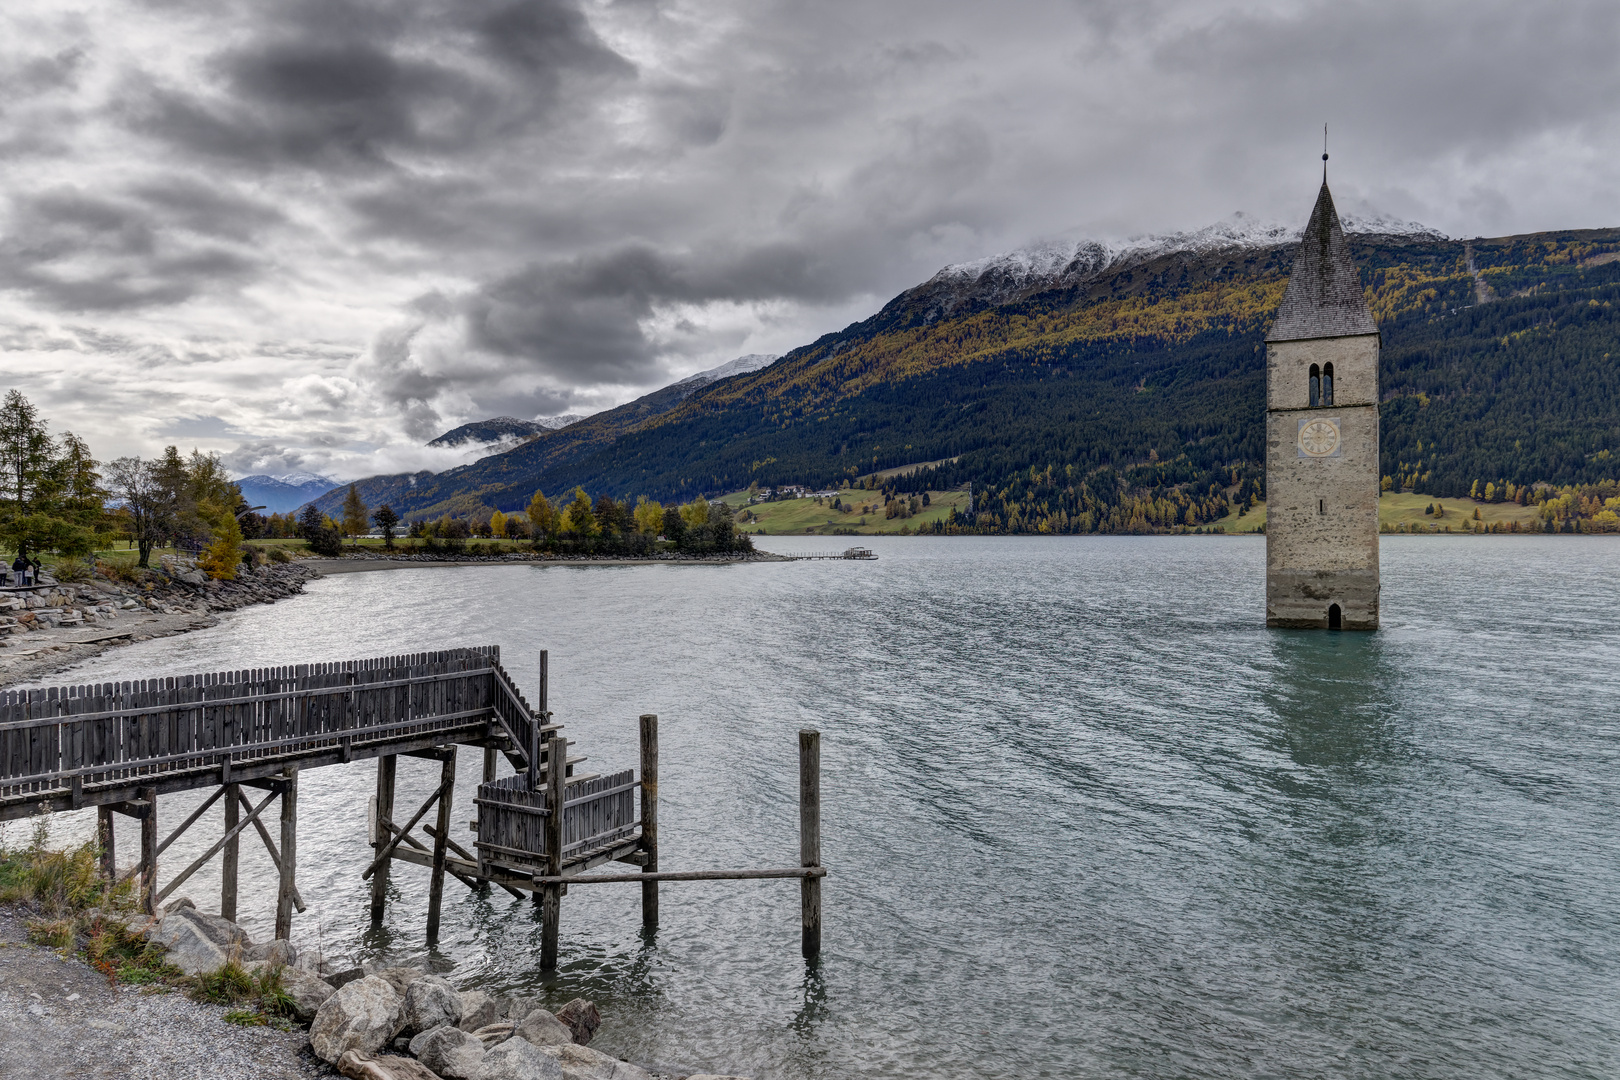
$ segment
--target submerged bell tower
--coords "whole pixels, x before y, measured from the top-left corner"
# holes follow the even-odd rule
[[[1301,242],[1275,322],[1266,337],[1267,377],[1266,465],[1267,627],[1373,630],[1379,626],[1379,371],[1380,333],[1369,308],[1326,182],[1325,165],[1323,182]]]

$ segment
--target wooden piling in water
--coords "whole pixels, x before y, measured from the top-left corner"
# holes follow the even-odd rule
[[[278,895],[274,938],[281,940],[289,940],[294,903],[296,856],[296,815],[298,766],[290,766],[285,771],[281,791],[280,885]]]
[[[432,946],[438,940],[447,849],[454,789],[457,747],[452,743],[445,753],[442,766],[437,813],[437,828],[433,835],[434,841],[427,925],[427,943]]]
[[[373,850],[379,852],[393,837],[381,826],[381,822],[392,821],[394,812],[394,793],[397,755],[382,755],[377,760],[376,804],[375,817],[378,824],[373,837]],[[390,861],[385,859],[371,880],[371,918],[374,923],[385,917],[386,895],[390,874]]]
[[[238,797],[239,785],[230,783],[226,787],[224,810],[224,829],[228,838],[222,853],[221,874],[221,917],[234,922],[237,917],[239,853],[239,835],[233,835],[237,830],[240,818]]]
[[[143,910],[149,915],[155,915],[157,910],[157,861],[158,851],[157,818],[157,792],[155,787],[144,787],[137,790],[138,797],[145,805],[141,817],[140,891]]]
[[[547,815],[544,829],[547,875],[560,878],[563,864],[563,825],[566,783],[567,740],[554,734],[547,744]],[[542,905],[542,944],[541,971],[556,970],[560,929],[560,902],[564,885],[553,882],[543,886]]]
[[[800,799],[801,867],[820,867],[819,731],[802,728],[799,733],[800,765]],[[821,877],[806,876],[801,884],[802,954],[807,961],[818,961],[821,946]]]
[[[642,848],[646,859],[642,867],[642,873],[656,873],[658,869],[657,824],[658,739],[657,715],[644,713],[639,720],[640,742]],[[659,920],[659,886],[655,879],[642,882],[642,911],[644,932],[651,933],[657,930]]]

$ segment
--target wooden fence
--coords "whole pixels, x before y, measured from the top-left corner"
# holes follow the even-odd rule
[[[488,646],[372,659],[0,693],[0,802],[190,771],[218,771],[226,782],[233,766],[267,758],[286,759],[343,749],[463,731],[496,722],[522,753],[532,738],[533,713],[499,663],[499,647]]]
[[[546,822],[550,812],[547,790],[528,790],[526,776],[520,775],[480,784],[475,802],[479,806],[477,847],[480,865],[487,874],[492,865],[544,872],[547,864]],[[632,769],[568,784],[563,816],[563,860],[568,863],[594,850],[636,836],[640,820],[636,804],[637,781]]]

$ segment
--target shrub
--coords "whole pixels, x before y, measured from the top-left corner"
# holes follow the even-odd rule
[[[110,580],[132,583],[139,580],[140,574],[133,561],[120,559],[107,559],[99,561],[96,565],[96,570]]]
[[[323,527],[305,535],[309,550],[318,555],[329,557],[335,557],[341,555],[341,539],[336,529]]]
[[[52,571],[52,575],[56,580],[64,582],[81,582],[90,580],[93,572],[91,564],[77,557],[70,556],[59,559]]]
[[[264,552],[270,563],[285,564],[292,561],[292,557],[288,551],[283,547],[279,545],[267,547]]]

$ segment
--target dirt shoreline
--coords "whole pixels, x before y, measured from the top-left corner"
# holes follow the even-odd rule
[[[33,1080],[203,1080],[220,1076],[291,1080],[338,1075],[310,1051],[306,1031],[282,1032],[269,1027],[244,1027],[224,1021],[225,1007],[195,1003],[179,992],[154,992],[138,986],[118,986],[75,957],[64,957],[56,950],[28,944],[24,917],[15,908],[0,907],[0,1074]]]

